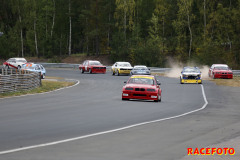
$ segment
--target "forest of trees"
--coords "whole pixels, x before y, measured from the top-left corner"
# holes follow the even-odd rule
[[[0,32],[4,32],[0,39],[0,58],[5,59],[11,57],[43,57],[47,58],[65,56],[78,53],[83,53],[89,55],[100,55],[107,54],[111,57],[113,61],[126,60],[134,64],[144,64],[150,66],[164,66],[169,57],[181,62],[195,61],[197,63],[209,65],[213,63],[226,63],[233,68],[240,68],[240,0],[0,0]]]

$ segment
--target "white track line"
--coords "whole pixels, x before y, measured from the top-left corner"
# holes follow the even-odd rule
[[[188,112],[175,116],[161,119],[152,121],[146,122],[141,123],[128,126],[120,128],[107,131],[101,132],[96,133],[83,136],[67,139],[59,141],[52,142],[43,144],[36,145],[25,147],[10,150],[2,151],[1,150],[0,155],[16,152],[26,150],[37,148],[54,145],[67,142],[78,140],[90,137],[101,135],[109,133],[111,133],[128,129],[135,127],[136,127],[152,123],[159,122],[163,121],[177,118],[182,117],[187,115],[204,109],[208,104],[208,102],[205,93],[203,85],[201,85],[202,92],[203,98],[205,102],[205,103],[201,108]]]
[[[31,94],[27,94],[18,96],[14,96],[2,98],[0,98],[0,100],[3,99],[14,98],[19,97],[23,97],[32,95],[45,94],[57,91],[69,88],[76,86],[81,82],[79,80],[71,79],[65,79],[68,80],[72,80],[78,82],[74,84],[74,85],[66,87],[63,87],[52,91],[39,93]]]

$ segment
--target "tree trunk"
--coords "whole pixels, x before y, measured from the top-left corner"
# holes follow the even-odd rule
[[[71,0],[69,0],[69,49],[68,54],[71,55],[71,37],[72,39],[71,34],[72,34],[71,31],[72,33],[71,20]]]
[[[89,38],[87,33],[86,36],[86,46],[87,44],[86,48],[87,52],[86,50],[87,53],[87,56],[89,56]],[[87,31],[85,32],[88,32],[88,19],[86,15],[86,29]],[[85,2],[85,10],[87,10],[87,6]]]
[[[19,17],[19,21],[21,25],[20,33],[21,39],[21,49],[22,57],[24,57],[23,44],[23,35],[22,22],[20,8],[19,4],[18,2],[18,7]]]
[[[95,39],[96,37],[96,56],[100,55],[99,54],[99,37],[98,33],[99,35],[98,30],[98,0],[96,0],[96,33],[97,31],[96,35]]]
[[[162,30],[163,34],[162,38],[163,36],[162,43],[162,53],[164,53],[164,43],[165,37],[164,39],[165,33],[165,22],[163,17],[163,27]]]
[[[127,14],[126,16],[127,13],[126,8],[124,8],[124,33],[125,43],[126,41],[126,29],[127,27],[126,25],[127,21],[126,23],[127,19]],[[127,7],[126,0],[124,0],[124,7],[126,7]]]
[[[36,25],[36,16],[34,19],[34,30],[35,40],[35,44],[36,54],[39,59],[38,45],[37,38]]]
[[[205,43],[206,33],[206,0],[204,0],[204,41]]]
[[[191,56],[192,40],[192,33],[190,23],[190,17],[188,12],[188,26],[190,34],[190,40],[189,44],[190,42],[189,47],[189,60]]]
[[[55,0],[53,0],[54,8],[53,18],[51,30],[51,38],[52,38],[54,26],[55,24],[55,9],[56,11],[55,7],[56,9]]]
[[[60,45],[59,43],[60,50],[59,53],[61,57],[62,54],[62,34],[61,32]]]

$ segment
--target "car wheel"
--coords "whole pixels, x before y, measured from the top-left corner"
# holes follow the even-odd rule
[[[82,68],[81,71],[82,75],[84,72],[84,70]]]
[[[45,74],[43,74],[42,77],[42,79],[45,79]]]
[[[161,97],[162,96],[158,95],[158,99],[156,100],[153,101],[155,102],[161,102]]]
[[[112,69],[112,75],[115,75],[115,73]]]
[[[215,74],[213,74],[213,79],[216,79]]]
[[[117,76],[119,76],[120,75],[118,69],[117,72]]]
[[[20,70],[21,68],[21,66],[19,64],[17,69]]]
[[[92,73],[92,71],[90,67],[89,71],[91,75]]]

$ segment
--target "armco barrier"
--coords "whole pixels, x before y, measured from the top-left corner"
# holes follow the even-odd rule
[[[41,76],[39,73],[35,72],[26,71],[13,69],[3,70],[5,69],[0,69],[0,93],[12,92],[25,90],[29,90],[40,86],[41,84]]]
[[[78,68],[80,64],[76,64],[60,63],[40,63],[46,68],[69,68],[78,69]],[[151,69],[151,73],[152,72],[162,73],[167,72],[171,70],[171,68],[165,68],[151,67],[147,67]],[[240,70],[233,70],[233,74],[236,75],[240,75]],[[111,70],[111,66],[107,66],[107,70],[109,71]]]
[[[46,68],[69,68],[78,69],[78,68],[80,64],[76,64],[62,63],[39,63],[41,64]],[[151,72],[154,72],[163,73],[171,70],[171,68],[165,68],[151,67],[147,67],[151,69]],[[240,75],[240,70],[232,70],[234,75]],[[109,71],[111,70],[111,66],[107,66],[107,70]]]
[[[80,64],[75,64],[61,63],[39,63],[44,66],[42,67],[49,68],[74,68],[74,69],[78,68]]]

